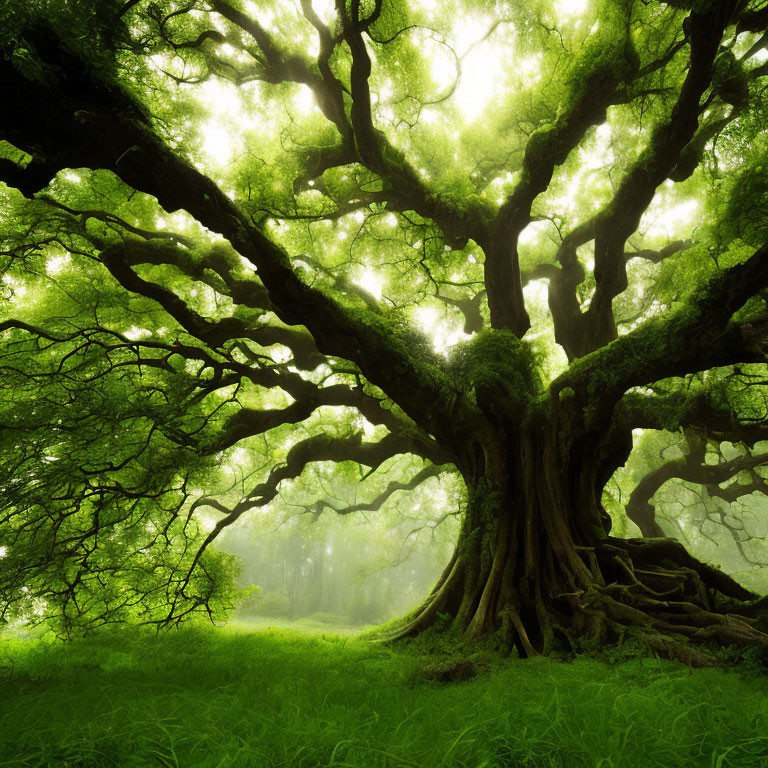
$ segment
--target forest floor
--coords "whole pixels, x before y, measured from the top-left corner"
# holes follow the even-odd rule
[[[394,648],[353,638],[285,630],[247,631],[249,624],[225,628],[188,628],[160,635],[122,630],[64,644],[44,638],[23,639],[0,634],[0,766],[163,768],[378,767],[554,768],[669,768],[699,766],[726,768],[768,766],[768,678],[743,665],[738,670],[695,670],[650,658],[560,661],[503,659],[485,650],[473,660],[480,673],[467,682],[439,683],[430,678],[452,661],[450,642]]]

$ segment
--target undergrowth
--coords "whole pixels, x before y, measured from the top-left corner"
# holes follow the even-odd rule
[[[692,670],[648,657],[613,662],[584,658],[568,664],[546,659],[502,660],[485,651],[479,663],[480,674],[469,682],[438,684],[428,680],[424,670],[451,647],[432,653],[417,645],[396,648],[337,636],[310,636],[284,630],[253,633],[241,629],[189,628],[157,636],[135,630],[116,631],[65,644],[44,638],[24,640],[0,636],[0,766],[164,768],[247,768],[337,766],[375,768],[389,766],[492,768],[618,768],[673,767],[742,768],[768,765],[768,678],[721,670]]]

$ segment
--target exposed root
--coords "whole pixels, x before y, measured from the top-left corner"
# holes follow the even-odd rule
[[[455,627],[473,637],[496,633],[506,645],[516,646],[521,655],[530,657],[555,652],[572,654],[630,640],[662,656],[692,666],[716,666],[718,647],[768,647],[768,598],[760,600],[721,571],[695,560],[677,541],[664,539],[628,540],[608,538],[595,547],[580,547],[578,551],[590,573],[596,572],[589,584],[571,590],[572,579],[558,579],[555,561],[546,559],[535,583],[511,583],[511,567],[500,568],[498,560],[490,567],[487,580],[478,586],[476,578],[469,580],[461,556],[454,559],[429,600],[395,631],[381,637],[388,640],[416,634],[432,625],[440,612],[450,613]]]
[[[768,647],[768,635],[756,626],[755,617],[750,617],[750,607],[757,603],[755,596],[724,573],[693,558],[678,541],[667,539],[610,539],[595,549],[606,581],[605,587],[596,584],[581,597],[584,607],[601,612],[601,623],[611,629],[614,636],[623,636],[627,631],[660,655],[694,666],[711,666],[717,662],[713,654],[717,646]]]
[[[393,629],[375,635],[377,640],[386,641],[392,641],[415,635],[433,625],[439,613],[447,607],[451,608],[449,602],[456,589],[459,580],[461,559],[455,551],[441,578],[435,586],[429,598],[414,612],[405,618],[401,624]]]

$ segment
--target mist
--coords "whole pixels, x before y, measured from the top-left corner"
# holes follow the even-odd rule
[[[240,592],[238,606],[232,617],[236,621],[275,619],[338,626],[376,625],[405,614],[420,604],[434,585],[451,556],[458,533],[458,515],[429,515],[435,510],[425,510],[421,516],[406,517],[399,511],[378,510],[341,516],[334,512],[326,512],[319,515],[297,514],[291,510],[278,508],[249,519],[242,525],[227,531],[218,548],[240,558],[240,570],[237,581]]]

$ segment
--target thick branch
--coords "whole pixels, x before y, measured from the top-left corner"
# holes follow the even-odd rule
[[[723,34],[734,12],[735,0],[711,4],[705,11],[693,11],[686,22],[691,51],[690,65],[678,98],[668,119],[655,128],[650,143],[623,179],[609,207],[597,222],[595,241],[595,273],[596,289],[585,318],[586,349],[594,349],[617,337],[612,308],[613,298],[627,288],[626,263],[623,253],[626,240],[636,229],[643,213],[651,202],[658,186],[672,173],[684,149],[695,136],[698,125],[700,99],[712,81],[713,67]]]
[[[486,246],[485,279],[493,328],[508,327],[520,338],[531,325],[524,305],[518,255],[518,237],[531,220],[531,206],[535,198],[547,189],[556,166],[563,163],[571,152],[580,142],[590,127],[604,121],[607,108],[618,100],[618,84],[634,75],[634,64],[627,52],[631,47],[629,32],[632,2],[622,1],[605,3],[601,25],[608,30],[598,43],[589,43],[574,67],[578,73],[566,106],[553,125],[533,133],[526,147],[520,181],[497,214],[490,239],[480,242]]]
[[[369,379],[398,400],[408,414],[436,435],[455,434],[455,420],[475,419],[478,414],[447,375],[436,357],[430,360],[409,353],[410,333],[364,310],[351,313],[325,294],[306,285],[295,273],[286,254],[249,223],[232,201],[209,179],[176,155],[161,141],[132,97],[116,85],[94,80],[94,74],[71,55],[60,53],[59,79],[51,84],[28,80],[8,61],[3,62],[0,90],[9,107],[0,119],[0,132],[23,149],[47,148],[49,155],[59,157],[60,167],[101,167],[113,170],[134,188],[156,196],[166,210],[186,209],[205,226],[226,236],[239,253],[255,264],[279,317],[288,324],[306,324],[322,352],[354,360]],[[52,31],[45,47],[37,46],[40,54],[49,55],[61,47]],[[60,127],[56,134],[46,131],[53,118]],[[233,336],[222,327],[216,328],[218,339]],[[445,417],[453,411],[454,420]]]
[[[744,263],[723,271],[696,294],[665,315],[652,318],[637,329],[573,363],[567,372],[553,382],[552,392],[555,397],[566,388],[573,388],[593,425],[606,425],[612,417],[617,402],[628,389],[663,379],[741,362],[763,362],[766,354],[762,344],[768,333],[768,316],[735,322],[730,319],[749,298],[768,287],[768,242]]]
[[[291,383],[283,373],[279,378],[283,389],[299,399],[286,408],[264,410],[244,408],[230,418],[224,427],[221,437],[208,452],[215,453],[230,447],[245,438],[261,434],[283,424],[300,422],[306,419],[317,409],[324,406],[345,406],[357,409],[372,423],[385,425],[396,435],[408,435],[409,451],[439,464],[446,463],[450,459],[436,444],[425,435],[421,436],[411,423],[382,408],[378,402],[359,391],[340,384],[320,388],[296,376]]]

